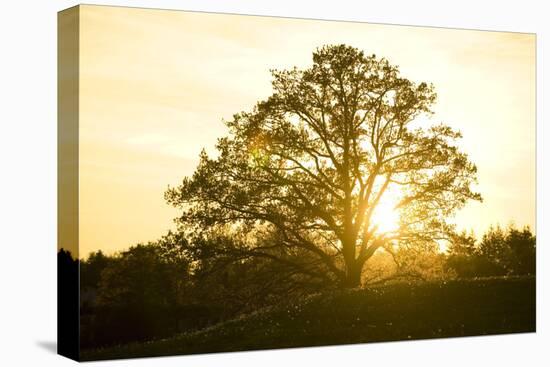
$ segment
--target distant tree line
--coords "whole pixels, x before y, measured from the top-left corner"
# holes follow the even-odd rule
[[[511,226],[505,229],[497,226],[491,228],[485,233],[480,241],[476,241],[474,235],[463,232],[455,237],[448,250],[447,267],[455,271],[457,276],[466,278],[470,277],[512,275],[534,275],[536,268],[536,239],[527,226],[521,230]]]
[[[239,248],[246,245],[246,239],[227,233],[219,233],[215,236],[193,240],[188,239],[182,234],[170,232],[158,241],[137,245],[114,255],[107,255],[99,251],[90,254],[88,258],[80,261],[81,343],[84,349],[166,337],[182,332],[199,329],[271,305],[294,301],[309,294],[338,288],[337,284],[319,276],[308,276],[288,265],[297,261],[314,263],[308,252],[288,254],[290,262],[273,261],[270,257],[240,256]],[[491,227],[478,242],[473,235],[465,232],[456,235],[444,254],[432,245],[390,248],[377,252],[361,277],[364,286],[391,281],[396,279],[415,281],[460,278],[535,274],[535,237],[528,227],[520,230],[512,226],[505,228]],[[70,255],[62,249],[58,255],[63,264],[76,264],[77,260],[67,261]],[[269,237],[263,241],[277,240]],[[324,270],[319,264],[319,273]]]
[[[158,241],[134,246],[113,256],[106,255],[99,250],[80,262],[81,296],[81,343],[84,348],[89,348],[166,337],[179,332],[199,329],[256,309],[294,298],[329,287],[329,283],[313,282],[307,277],[301,277],[281,264],[266,258],[240,257],[227,249],[239,247],[239,240],[223,234],[202,241],[201,245],[189,241],[180,234],[170,233]]]

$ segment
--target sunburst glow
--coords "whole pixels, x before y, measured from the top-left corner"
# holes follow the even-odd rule
[[[388,193],[387,198],[383,198],[377,206],[373,213],[372,222],[374,226],[377,226],[377,233],[388,233],[397,231],[399,227],[399,214],[395,207],[397,201],[397,197]]]

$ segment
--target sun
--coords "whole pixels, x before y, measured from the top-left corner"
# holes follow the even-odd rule
[[[377,227],[377,233],[389,233],[397,231],[399,228],[399,214],[395,207],[397,201],[397,197],[388,193],[387,197],[383,197],[375,209],[373,213],[372,224]]]

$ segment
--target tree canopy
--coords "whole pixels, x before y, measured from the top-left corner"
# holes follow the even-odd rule
[[[428,127],[417,118],[431,114],[437,96],[432,85],[424,82],[416,83],[401,76],[398,67],[385,60],[345,45],[328,45],[313,52],[313,64],[308,69],[272,70],[273,94],[250,111],[236,114],[226,124],[230,133],[217,141],[217,157],[210,157],[203,151],[193,177],[186,177],[180,186],[168,189],[165,196],[169,203],[181,209],[181,215],[177,220],[183,230],[203,238],[222,231],[240,234],[240,244],[226,247],[237,258],[262,257],[282,264],[309,277],[330,280],[341,286],[358,286],[364,263],[381,247],[390,252],[397,246],[434,246],[438,240],[448,239],[453,228],[447,219],[470,199],[481,200],[481,196],[470,188],[476,180],[476,167],[455,144],[462,134],[443,124]],[[391,202],[391,210],[399,214],[399,222],[392,228],[384,230],[376,213],[386,198]],[[206,242],[195,241],[196,246]]]
[[[513,224],[504,229],[498,225],[491,226],[478,243],[473,234],[468,234],[464,232],[455,235],[455,238],[448,249],[447,267],[455,271],[458,277],[502,276],[503,275],[511,276],[536,275],[536,237],[528,226],[518,230]]]

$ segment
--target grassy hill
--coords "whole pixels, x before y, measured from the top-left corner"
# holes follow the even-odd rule
[[[464,280],[446,282],[398,283],[375,287],[314,295],[298,303],[277,306],[263,310],[195,332],[181,334],[171,338],[143,343],[136,343],[102,349],[82,351],[81,360],[88,360],[203,353],[344,344],[401,340],[528,332],[535,332],[535,277],[517,278],[499,278]]]

